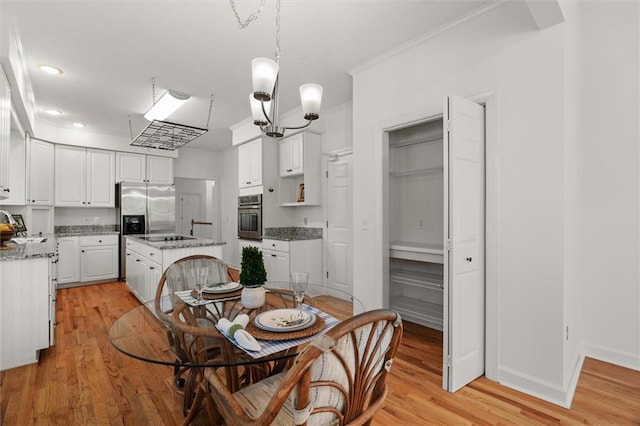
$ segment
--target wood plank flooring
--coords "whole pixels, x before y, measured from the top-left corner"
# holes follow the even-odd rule
[[[56,345],[42,352],[38,364],[7,370],[0,375],[0,425],[124,425],[178,425],[182,422],[181,396],[174,394],[171,382],[172,368],[131,359],[114,349],[107,339],[110,326],[118,316],[139,304],[122,282],[72,288],[58,291]],[[404,338],[389,381],[390,391],[384,407],[374,419],[373,425],[424,425],[433,424],[456,425],[481,425],[600,424],[640,425],[640,372],[618,367],[591,359],[585,361],[571,411],[564,409],[481,378],[454,394],[441,390],[441,333],[406,322]],[[339,317],[348,316],[349,306],[345,303],[327,297],[317,305]],[[193,424],[207,425],[206,411],[202,410]]]

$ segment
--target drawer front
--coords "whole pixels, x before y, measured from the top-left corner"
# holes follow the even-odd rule
[[[162,262],[162,251],[159,249],[147,246],[143,246],[143,250],[142,254],[150,260],[156,263],[161,264]]]
[[[268,239],[263,239],[262,246],[263,250],[272,250],[284,252],[289,252],[289,241],[285,241]]]
[[[114,234],[115,235],[103,235],[87,236],[83,236],[79,237],[79,243],[81,247],[91,246],[112,245],[118,245],[118,235]]]

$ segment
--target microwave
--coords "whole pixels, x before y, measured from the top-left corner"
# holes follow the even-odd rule
[[[240,196],[238,199],[238,237],[243,239],[262,240],[262,194],[257,194],[253,195]]]

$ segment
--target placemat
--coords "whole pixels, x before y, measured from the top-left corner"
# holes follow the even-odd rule
[[[270,341],[289,340],[311,336],[316,334],[323,330],[325,326],[325,320],[316,314],[316,322],[310,327],[300,330],[289,332],[273,332],[260,329],[255,324],[255,319],[249,322],[245,330],[257,339]]]
[[[206,300],[217,300],[223,298],[240,297],[243,288],[241,286],[239,289],[228,292],[222,293],[208,293],[202,292],[202,298]],[[191,291],[191,295],[193,298],[197,298],[197,292],[195,289]]]
[[[204,297],[205,295],[203,292],[203,299],[198,301],[197,296],[197,292],[192,294],[192,290],[175,291],[175,294],[188,304],[194,306],[203,305],[216,302],[221,302],[230,300],[234,300],[240,297],[241,289],[236,291],[227,293],[211,294],[207,295],[208,297]]]

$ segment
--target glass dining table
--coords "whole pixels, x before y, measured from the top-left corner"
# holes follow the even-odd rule
[[[332,289],[329,297],[323,285],[309,284],[302,305],[296,306],[295,298],[287,282],[267,282],[264,287],[266,303],[259,308],[247,309],[241,303],[240,290],[204,295],[204,300],[198,300],[197,295],[191,291],[177,292],[145,303],[127,312],[115,321],[109,330],[109,340],[117,350],[130,357],[146,362],[172,366],[177,379],[181,372],[187,371],[187,383],[175,381],[174,386],[185,395],[183,410],[189,421],[193,414],[191,409],[203,400],[193,393],[198,386],[204,368],[215,368],[225,372],[229,388],[234,391],[246,385],[283,370],[307,344],[346,317],[366,310],[361,301],[346,292]],[[227,334],[218,330],[217,325],[222,317],[231,321],[244,313],[250,318],[245,328],[256,340],[260,347],[260,351],[248,350]],[[258,322],[270,314],[283,310],[300,312],[313,325],[296,327],[282,332],[264,326]]]

